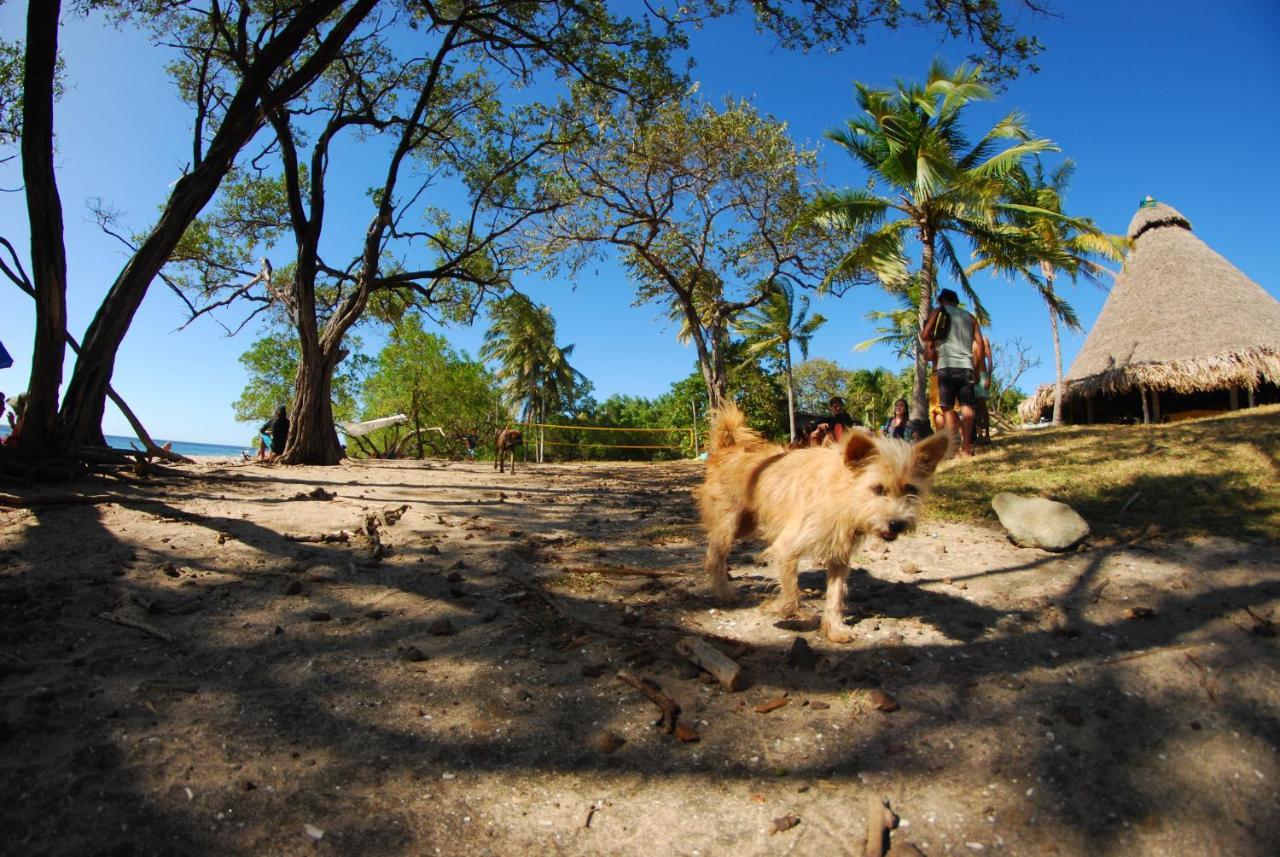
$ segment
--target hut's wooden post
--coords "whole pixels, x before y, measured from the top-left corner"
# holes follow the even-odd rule
[[[1093,424],[1095,420],[1095,413],[1094,400],[1092,396],[1085,396],[1086,420],[1086,424]]]
[[[1161,415],[1159,395],[1157,390],[1153,389],[1150,391],[1151,395],[1151,412],[1152,420],[1158,424],[1161,420]]]
[[[1252,408],[1256,406],[1255,391],[1253,387],[1247,388],[1248,398],[1248,407]]]
[[[1140,395],[1142,410],[1143,424],[1150,424],[1151,420],[1150,410],[1145,388],[1139,385],[1138,390]]]
[[[1239,405],[1238,390],[1232,386],[1228,391],[1229,395],[1229,409],[1233,411],[1239,409]]]

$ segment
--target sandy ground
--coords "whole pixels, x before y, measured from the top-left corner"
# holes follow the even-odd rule
[[[821,854],[861,854],[869,800],[887,799],[901,818],[892,854],[1268,855],[1280,840],[1280,674],[1272,620],[1280,621],[1280,570],[1274,545],[1223,540],[1095,546],[1063,555],[1013,547],[999,530],[926,521],[915,535],[860,555],[847,608],[858,642],[830,646],[804,620],[781,627],[758,608],[773,588],[757,544],[745,543],[733,558],[743,606],[722,611],[704,596],[698,571],[701,545],[690,495],[701,465],[546,465],[499,476],[485,463],[376,462],[317,469],[206,462],[185,469],[194,478],[154,480],[143,487],[80,485],[100,502],[0,509],[0,854],[259,854]],[[697,634],[738,659],[747,686],[730,693],[676,653],[676,641]],[[681,739],[654,725],[660,709],[616,674],[644,676],[680,705]],[[806,607],[816,618],[823,576],[808,569]],[[383,556],[362,531],[372,514]],[[346,531],[346,542],[293,541]]]

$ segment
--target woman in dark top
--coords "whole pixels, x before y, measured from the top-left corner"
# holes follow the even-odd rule
[[[882,432],[887,437],[902,439],[910,439],[910,423],[908,417],[907,401],[901,398],[895,401],[892,415],[883,427]]]
[[[287,443],[289,430],[289,420],[284,406],[280,406],[272,419],[262,427],[261,432],[271,437],[270,447],[273,457],[282,453],[285,449]]]

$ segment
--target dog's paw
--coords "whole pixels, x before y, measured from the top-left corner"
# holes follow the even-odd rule
[[[855,634],[852,628],[842,622],[838,623],[823,623],[822,629],[823,633],[829,642],[840,644],[853,642],[855,638]]]
[[[792,617],[798,612],[799,608],[798,600],[780,597],[769,602],[765,609],[770,613],[784,619]]]

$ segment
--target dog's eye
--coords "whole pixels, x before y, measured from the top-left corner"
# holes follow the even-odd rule
[[[877,485],[872,487],[873,493],[877,496],[884,496],[886,493],[886,488],[882,485]]]
[[[907,484],[904,489],[905,493],[909,495],[918,495],[919,491],[918,487],[913,484]]]

